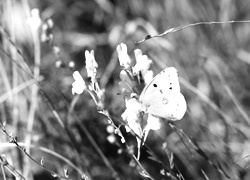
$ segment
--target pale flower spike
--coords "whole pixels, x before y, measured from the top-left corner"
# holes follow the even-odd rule
[[[147,55],[143,55],[141,50],[137,49],[134,51],[136,60],[136,65],[131,69],[133,69],[133,73],[136,74],[138,74],[141,70],[142,74],[145,74],[148,70],[150,67],[151,62],[152,64],[152,60],[149,59]]]
[[[132,67],[133,73],[134,75],[138,75],[139,73],[140,72],[141,72],[146,84],[150,83],[153,78],[153,71],[148,69],[150,68],[150,66],[152,62],[153,61],[149,59],[147,55],[143,55],[141,50],[137,49],[133,52],[135,53],[136,63],[134,67]]]
[[[146,85],[150,83],[152,81],[153,77],[153,71],[152,70],[148,70],[144,75],[143,77]]]
[[[79,94],[84,93],[82,92],[86,89],[86,85],[84,80],[78,71],[76,71],[73,73],[73,77],[75,81],[72,83],[72,92],[73,96],[75,94]]]
[[[32,30],[36,30],[40,27],[41,23],[42,22],[40,18],[39,11],[38,9],[32,9],[31,12],[31,16],[27,19],[27,23],[31,28]]]
[[[92,80],[95,79],[97,72],[98,65],[96,61],[95,60],[94,53],[93,49],[90,53],[87,49],[85,52],[86,65],[85,68],[86,68],[88,77],[91,77]]]
[[[131,60],[127,53],[127,46],[124,44],[122,43],[118,45],[116,49],[118,54],[118,58],[120,63],[120,67],[121,66],[125,69],[126,69],[130,68],[131,64]]]

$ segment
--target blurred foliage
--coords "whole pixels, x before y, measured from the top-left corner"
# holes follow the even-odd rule
[[[94,49],[98,66],[98,76],[101,88],[105,88],[105,106],[117,123],[125,107],[123,99],[119,94],[119,74],[120,70],[115,47],[122,42],[127,44],[129,53],[134,58],[133,52],[136,48],[140,49],[153,60],[152,68],[155,73],[168,66],[173,66],[178,69],[181,80],[181,90],[187,100],[188,110],[182,121],[174,123],[180,128],[205,152],[208,159],[215,164],[219,163],[229,176],[233,179],[248,179],[249,158],[244,158],[249,155],[250,123],[250,85],[249,81],[250,69],[250,23],[243,23],[208,25],[195,26],[160,38],[151,39],[140,44],[133,43],[142,39],[148,34],[153,35],[161,33],[170,28],[181,26],[196,22],[209,21],[244,20],[250,19],[250,1],[236,1],[228,0],[212,1],[170,0],[166,1],[134,0],[128,1],[116,0],[56,0],[52,1],[44,0],[23,1],[10,0],[0,2],[0,22],[22,53],[31,70],[34,66],[34,46],[30,30],[26,23],[31,8],[38,8],[41,14],[41,18],[44,22],[50,18],[54,21],[53,34],[53,43],[60,48],[59,56],[66,67],[58,69],[55,65],[58,59],[50,45],[41,42],[41,74],[44,78],[41,83],[40,88],[45,92],[66,126],[66,130],[62,128],[56,119],[44,96],[39,93],[38,100],[38,106],[32,132],[27,131],[27,118],[31,100],[30,88],[25,89],[18,94],[16,102],[10,97],[0,103],[1,122],[7,121],[6,129],[16,135],[19,141],[23,142],[28,134],[32,134],[32,146],[37,147],[45,147],[71,160],[79,168],[90,173],[92,179],[112,179],[111,169],[107,167],[78,123],[76,116],[88,130],[121,179],[147,179],[139,174],[138,167],[134,167],[128,154],[124,151],[118,153],[121,148],[120,138],[116,135],[116,143],[110,143],[106,138],[110,135],[107,131],[108,121],[106,117],[97,113],[98,110],[89,94],[83,93],[78,99],[72,95],[71,90],[73,80],[72,72],[77,69],[86,78],[84,51]],[[209,179],[227,179],[219,170],[215,168],[191,146],[187,147],[188,141],[178,136],[166,122],[160,131],[150,133],[146,143],[164,163],[169,162],[166,153],[162,147],[162,143],[167,142],[168,149],[174,153],[174,163],[186,180],[191,179],[204,179],[203,170]],[[0,98],[7,92],[16,87],[12,84],[20,85],[30,79],[25,70],[18,66],[14,73],[13,68],[13,61],[22,62],[20,54],[14,52],[13,47],[3,32],[0,37],[1,42],[0,61],[1,59]],[[62,174],[64,168],[68,168],[71,179],[80,179],[80,175],[65,163],[56,157],[34,148],[30,153],[38,162],[44,155],[46,164],[52,170]],[[0,151],[17,170],[23,172],[25,168],[24,162],[27,157],[8,144],[8,138],[1,133]],[[155,179],[169,179],[160,173],[162,168],[161,164],[149,159],[147,148],[143,147],[140,162]],[[49,177],[43,169],[30,162],[32,166],[29,170],[34,175],[34,179]],[[136,146],[135,137],[124,132],[128,143]],[[72,60],[75,64],[74,69],[68,66]],[[67,136],[68,130],[73,137]],[[71,108],[74,104],[74,113]]]

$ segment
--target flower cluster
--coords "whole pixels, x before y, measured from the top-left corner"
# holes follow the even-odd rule
[[[120,73],[120,77],[121,81],[119,83],[122,94],[125,100],[126,109],[121,116],[122,119],[125,123],[125,127],[127,132],[131,132],[136,135],[138,146],[138,150],[145,141],[147,137],[150,130],[159,130],[161,126],[161,123],[159,118],[148,112],[146,107],[142,104],[141,100],[140,95],[145,87],[152,81],[153,77],[153,72],[149,69],[152,62],[146,55],[143,55],[141,50],[137,49],[134,51],[135,55],[135,64],[130,57],[127,52],[127,46],[121,42],[116,48],[118,55],[119,62],[122,69]],[[98,111],[108,117],[111,122],[110,124],[115,128],[114,132],[121,137],[122,142],[126,142],[120,131],[115,125],[112,121],[107,111],[103,109],[102,98],[103,98],[104,90],[100,89],[96,78],[98,65],[95,59],[94,55],[94,51],[85,51],[86,65],[87,76],[91,79],[91,82],[87,85],[82,77],[78,71],[73,72],[73,77],[75,80],[72,85],[72,94],[80,94],[87,90],[91,95],[95,101],[97,105],[103,111]],[[108,139],[111,142],[115,141],[112,132]]]
[[[87,76],[91,78],[91,80],[89,84],[87,85],[83,78],[80,74],[78,70],[73,73],[73,77],[75,81],[72,84],[72,94],[82,94],[85,90],[88,91],[95,101],[97,106],[102,108],[103,106],[104,89],[100,89],[98,82],[96,80],[97,71],[98,65],[95,59],[93,49],[90,53],[87,49],[85,52],[86,66],[85,67],[87,71]]]
[[[150,130],[158,130],[161,126],[159,118],[153,116],[149,114],[146,119],[144,115],[145,111],[143,106],[139,100],[138,101],[138,96],[146,85],[151,82],[153,78],[153,74],[152,70],[149,70],[150,66],[152,62],[146,55],[143,55],[141,50],[137,49],[134,51],[136,64],[135,62],[134,67],[132,61],[127,53],[127,47],[124,43],[117,46],[117,51],[120,64],[123,69],[120,73],[120,77],[121,81],[119,84],[121,89],[121,91],[125,98],[126,108],[124,112],[121,116],[123,120],[127,123],[126,128],[127,132],[131,131],[136,134],[137,138],[138,148],[140,148],[141,143],[145,142],[147,135]]]

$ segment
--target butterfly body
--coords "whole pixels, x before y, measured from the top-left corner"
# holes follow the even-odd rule
[[[176,120],[180,120],[184,115],[186,111],[187,107],[187,105],[184,97],[180,92],[180,88],[177,70],[173,67],[168,67],[155,76],[151,82],[144,88],[140,96],[140,101],[145,108],[146,112],[151,114],[154,116],[164,118],[166,119],[175,121]]]

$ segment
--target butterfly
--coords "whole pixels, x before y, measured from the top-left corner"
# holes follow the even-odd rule
[[[139,98],[139,100],[145,109],[145,112],[150,114],[156,117],[158,117],[173,121],[180,120],[184,115],[186,111],[187,107],[186,101],[183,95],[182,94],[181,95],[177,68],[172,67],[168,67],[160,72],[161,73],[157,74],[149,84],[145,86]]]

